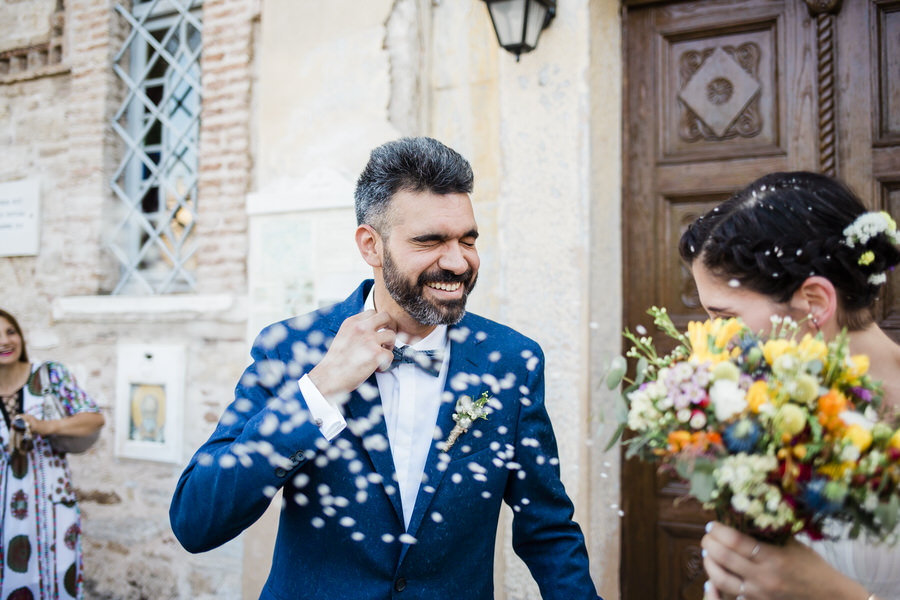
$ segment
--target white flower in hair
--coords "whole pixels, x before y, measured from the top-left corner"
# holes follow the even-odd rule
[[[880,285],[886,282],[887,278],[885,273],[876,273],[869,276],[867,280],[870,285]]]
[[[858,216],[854,222],[843,230],[844,242],[848,247],[853,248],[858,244],[865,245],[869,240],[882,233],[888,236],[893,244],[900,244],[900,235],[898,235],[896,223],[892,217],[885,211],[878,212],[865,212]]]

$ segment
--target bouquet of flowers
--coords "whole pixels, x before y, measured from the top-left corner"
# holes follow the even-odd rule
[[[772,320],[772,331],[763,339],[735,318],[690,323],[686,335],[676,329],[664,308],[650,308],[656,327],[675,340],[678,346],[668,355],[658,355],[651,338],[625,330],[625,337],[634,344],[627,356],[637,359],[636,378],[624,392],[618,413],[620,426],[610,448],[626,427],[635,434],[625,441],[628,457],[636,456],[674,469],[690,483],[690,494],[715,511],[718,519],[762,540],[780,544],[802,531],[820,540],[834,522],[848,524],[852,538],[864,531],[874,540],[894,540],[900,509],[900,429],[878,417],[882,389],[868,377],[868,357],[850,355],[845,333],[827,344],[820,336],[800,335],[798,324],[788,318]],[[618,357],[606,378],[611,390],[618,386],[626,374],[625,358]]]

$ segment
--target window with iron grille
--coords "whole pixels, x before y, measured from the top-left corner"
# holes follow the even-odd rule
[[[105,246],[115,258],[119,268],[119,278],[112,294],[156,294],[195,291],[196,242],[193,235],[197,213],[198,147],[201,100],[200,74],[201,36],[201,0],[135,0],[130,4],[118,2],[114,9],[126,25],[127,36],[114,59],[113,70],[125,87],[124,97],[112,120],[112,128],[121,139],[122,154],[110,182],[116,200],[115,221]]]

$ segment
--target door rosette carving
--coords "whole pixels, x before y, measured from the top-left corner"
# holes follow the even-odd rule
[[[721,141],[740,136],[746,138],[754,137],[762,131],[763,123],[759,103],[761,88],[759,80],[759,67],[761,52],[757,44],[750,42],[735,46],[725,46],[687,51],[679,57],[681,88],[677,96],[680,101],[681,111],[679,135],[684,141],[693,142],[700,140]]]

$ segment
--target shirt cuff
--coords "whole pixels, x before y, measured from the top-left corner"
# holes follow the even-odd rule
[[[346,422],[339,410],[325,399],[311,380],[308,375],[304,375],[298,382],[299,388],[307,405],[312,420],[319,428],[323,436],[329,441],[333,440],[346,426]]]

